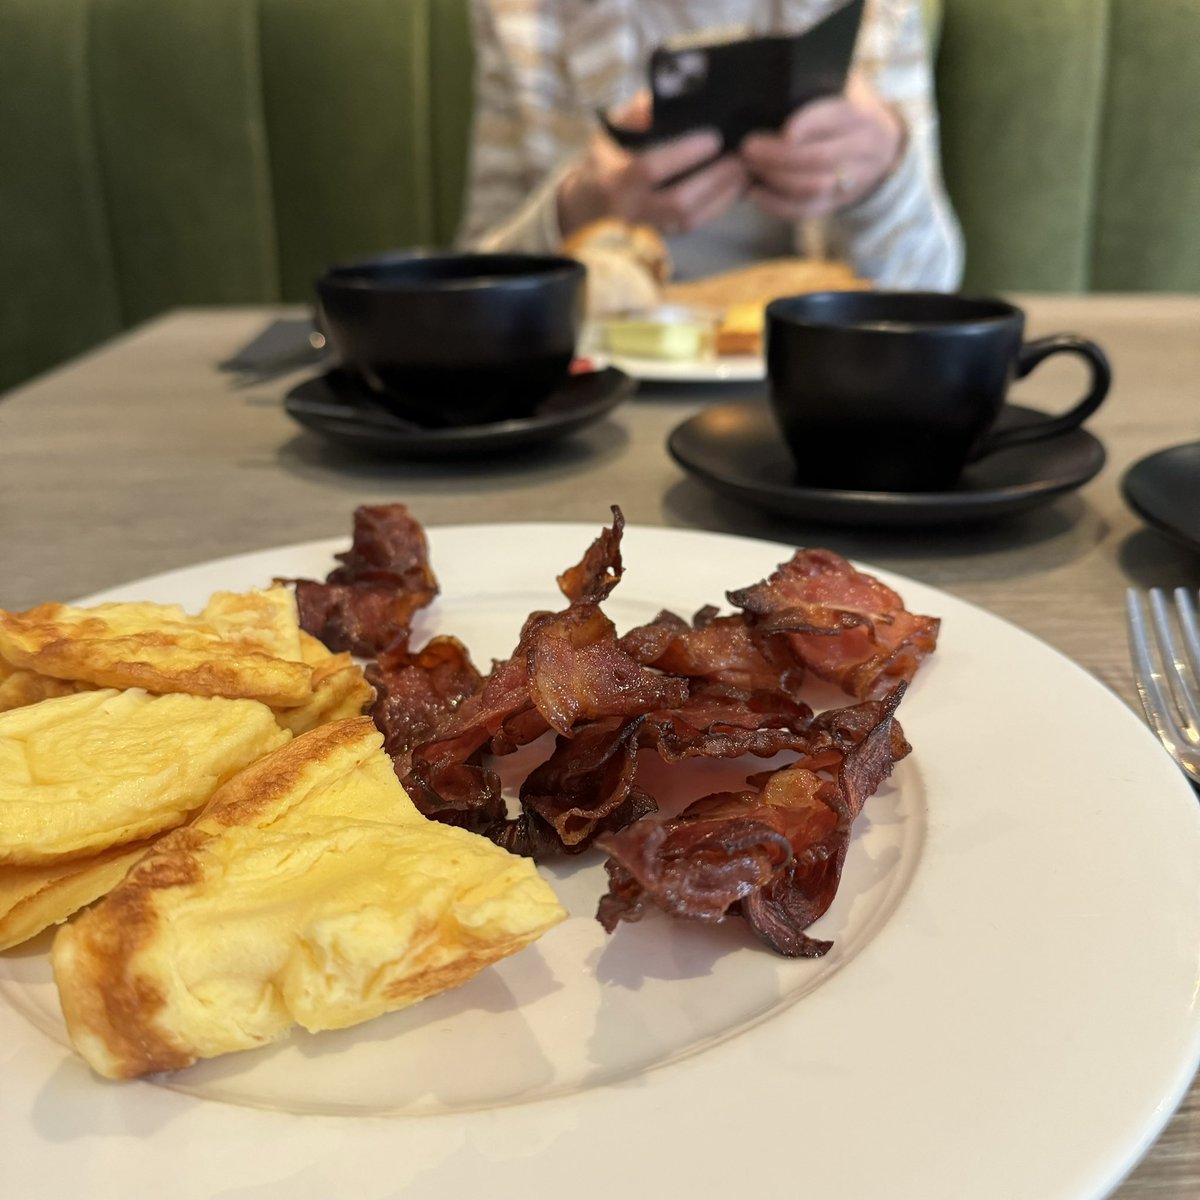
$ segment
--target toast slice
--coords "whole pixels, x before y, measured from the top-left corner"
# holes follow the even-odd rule
[[[764,352],[765,308],[775,298],[818,291],[866,289],[870,283],[858,277],[847,264],[834,261],[779,257],[701,279],[671,284],[665,290],[665,296],[672,303],[709,306],[720,309],[724,315],[715,333],[715,348],[718,355],[750,354],[759,356]]]
[[[817,291],[866,289],[869,283],[857,276],[849,265],[842,262],[796,258],[770,259],[703,278],[669,284],[664,290],[664,299],[670,303],[707,306],[724,309],[743,304],[764,304],[779,297]]]

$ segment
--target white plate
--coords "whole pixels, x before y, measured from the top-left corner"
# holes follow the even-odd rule
[[[754,382],[765,379],[765,360],[759,355],[729,355],[711,358],[680,360],[660,359],[606,354],[603,361],[642,382],[719,383]]]
[[[604,935],[591,916],[604,876],[596,858],[548,872],[573,916],[536,945],[456,991],[369,1024],[207,1063],[160,1083],[107,1084],[93,1077],[66,1046],[41,939],[34,949],[0,958],[0,1192],[22,1199],[86,1194],[97,1200],[154,1194],[265,1200],[490,1197],[537,1200],[678,1194],[701,1200],[768,1193],[931,1200],[1098,1197],[1114,1185],[1153,1140],[1187,1087],[1200,1057],[1196,986],[1200,937],[1200,818],[1193,794],[1137,717],[1082,670],[1022,632],[941,592],[881,573],[915,610],[943,616],[942,643],[906,697],[899,714],[915,749],[860,817],[837,902],[813,931],[836,941],[825,960],[788,963],[753,944],[735,921],[713,931],[662,917]],[[443,590],[426,623],[462,635],[480,661],[508,653],[530,608],[561,605],[552,578],[581,556],[600,524],[433,528],[430,545]],[[684,613],[762,577],[791,551],[775,544],[695,532],[634,528],[625,537],[626,576],[605,606],[622,629],[668,606]],[[200,604],[213,589],[261,585],[275,575],[323,575],[342,539],[227,559],[143,581],[105,595]],[[688,782],[698,792],[726,784],[701,767]]]
[[[613,366],[633,378],[642,382],[693,383],[730,383],[763,381],[766,377],[765,360],[762,355],[730,355],[681,360],[610,354],[604,347],[602,337],[595,328],[588,326],[585,330],[581,343],[581,352],[598,366]]]

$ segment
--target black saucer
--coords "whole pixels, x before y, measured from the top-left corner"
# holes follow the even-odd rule
[[[1158,451],[1134,463],[1123,476],[1121,484],[1122,493],[1129,507],[1156,529],[1200,553],[1200,440]]]
[[[708,408],[676,427],[668,437],[669,452],[682,467],[716,491],[785,516],[835,524],[906,526],[964,523],[1010,515],[1044,503],[1089,481],[1105,463],[1105,449],[1095,437],[1080,428],[1050,439],[997,452],[968,467],[955,487],[946,491],[918,493],[855,491],[808,487],[781,438],[766,401],[749,401]],[[999,428],[1044,419],[1045,413],[1010,403],[1000,417]]]
[[[559,438],[601,418],[633,393],[636,381],[613,367],[569,376],[560,387],[539,404],[531,416],[471,426],[429,428],[398,418],[380,406],[371,392],[358,378],[337,368],[303,382],[287,394],[284,408],[297,423],[338,443],[378,455],[417,459],[473,457],[495,454]]]

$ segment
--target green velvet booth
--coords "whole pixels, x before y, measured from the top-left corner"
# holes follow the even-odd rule
[[[331,261],[401,245],[447,243],[453,235],[462,189],[472,75],[467,0],[0,0],[0,389],[164,309],[180,305],[306,299],[318,269]],[[938,39],[938,82],[947,182],[968,237],[967,286],[993,290],[1200,289],[1200,242],[1191,229],[1200,206],[1200,106],[1190,82],[1200,77],[1200,2],[1186,0],[926,0]]]

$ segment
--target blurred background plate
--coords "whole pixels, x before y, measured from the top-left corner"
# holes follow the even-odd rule
[[[615,354],[608,349],[602,330],[596,321],[585,324],[579,351],[598,365],[610,365],[643,382],[714,384],[763,381],[766,377],[765,358],[759,354],[709,356],[681,359]]]
[[[622,371],[643,382],[716,383],[756,382],[765,379],[765,359],[756,355],[736,355],[686,360],[678,360],[609,355],[606,360]]]
[[[1158,451],[1136,462],[1126,472],[1121,483],[1122,493],[1130,508],[1155,528],[1195,551],[1200,552],[1200,440]]]

